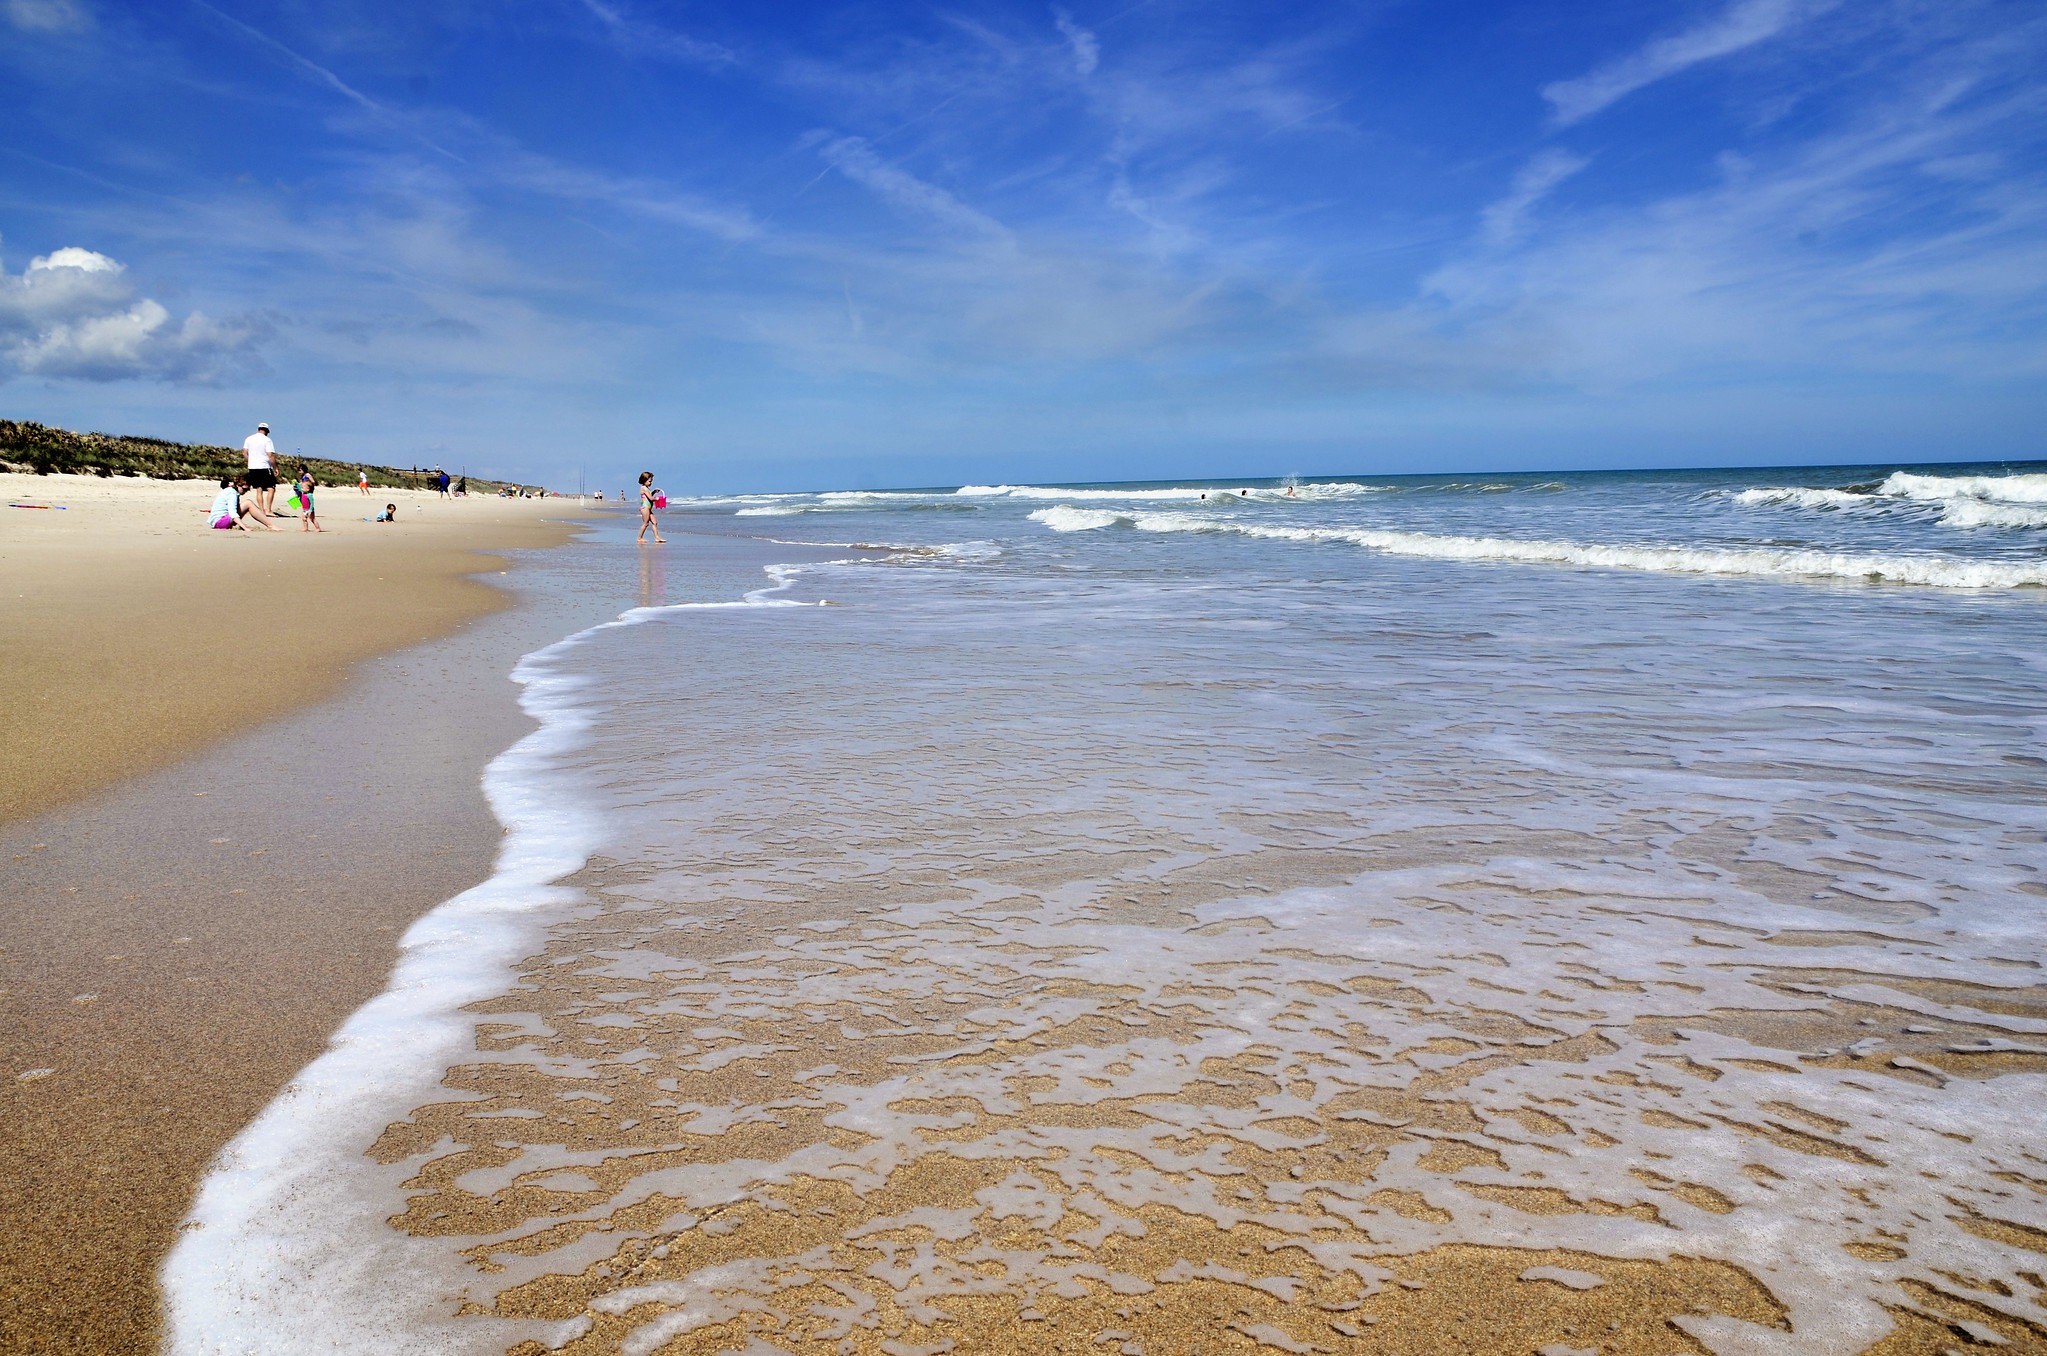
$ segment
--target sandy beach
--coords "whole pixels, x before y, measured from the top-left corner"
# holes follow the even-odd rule
[[[850,511],[822,495],[684,509],[656,552],[609,526],[504,576],[521,604],[356,667],[334,695],[0,832],[18,886],[0,905],[0,1111],[23,1166],[0,1187],[0,1350],[476,1353],[1341,1351],[1367,1356],[1787,1356],[2047,1350],[2037,1109],[2047,1018],[2038,945],[2011,900],[2042,897],[2035,764],[2009,758],[2029,671],[1955,646],[1956,616],[2033,634],[2032,595],[1713,582],[1376,558],[1282,535],[1258,558],[1192,533],[1106,535],[1138,511],[1052,514],[906,494]],[[1982,718],[1943,724],[1931,695],[1973,679]],[[1337,518],[1340,499],[1232,511]]]
[[[0,474],[0,608],[0,703],[15,716],[0,731],[0,823],[49,809],[331,694],[353,662],[433,637],[505,605],[504,594],[469,576],[503,567],[477,557],[476,551],[552,545],[568,538],[573,502],[487,498],[441,499],[427,492],[384,492],[365,499],[351,486],[321,490],[322,534],[306,534],[295,519],[279,519],[284,533],[211,531],[203,520],[217,488],[212,482]],[[393,525],[361,521],[389,501],[399,506]]]
[[[211,533],[200,524],[211,485],[6,475],[6,501],[66,507],[0,511],[0,607],[11,641],[0,653],[6,707],[0,836],[10,887],[0,905],[0,1112],[9,1165],[0,1184],[0,1352],[152,1352],[158,1329],[155,1271],[206,1161],[321,1046],[340,1019],[381,987],[405,924],[487,873],[499,832],[476,786],[479,767],[526,728],[504,676],[512,658],[588,618],[542,601],[511,611],[510,586],[517,566],[477,551],[548,546],[568,538],[574,503],[401,497],[396,527],[364,523],[354,490],[324,497],[325,535]]]

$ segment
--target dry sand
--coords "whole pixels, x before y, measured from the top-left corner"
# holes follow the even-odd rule
[[[513,657],[616,608],[612,599],[543,602],[506,613],[511,594],[465,576],[508,566],[475,551],[564,541],[573,504],[400,496],[396,526],[364,524],[354,490],[326,493],[327,534],[242,536],[202,527],[212,485],[5,475],[6,501],[67,504],[61,511],[0,509],[0,698],[8,712],[0,770],[1,857],[9,884],[0,901],[0,1331],[0,1352],[152,1352],[158,1329],[154,1272],[208,1160],[385,980],[405,924],[487,873],[500,833],[478,791],[479,766],[528,727],[504,678]],[[363,666],[356,661],[440,634],[447,638]]]
[[[485,498],[446,500],[424,493],[327,488],[318,496],[325,532],[313,536],[288,518],[281,533],[216,532],[204,526],[215,483],[3,474],[0,503],[52,505],[47,509],[0,508],[0,709],[0,823],[49,809],[331,694],[353,662],[437,635],[506,604],[506,595],[466,576],[503,567],[477,551],[551,545],[567,539],[574,502]],[[384,526],[361,520],[388,501],[399,504],[398,522]]]

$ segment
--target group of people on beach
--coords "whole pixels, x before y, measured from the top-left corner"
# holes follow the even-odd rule
[[[267,422],[259,422],[256,431],[242,443],[248,469],[242,475],[222,476],[219,491],[207,515],[212,529],[284,531],[276,521],[275,497],[278,487],[278,457]],[[318,520],[315,495],[319,485],[308,464],[302,460],[292,484],[300,504],[299,515],[302,532],[325,532]],[[396,503],[388,503],[372,521],[395,522]],[[357,482],[360,495],[370,495],[367,471],[359,468]],[[440,489],[446,494],[445,476]]]

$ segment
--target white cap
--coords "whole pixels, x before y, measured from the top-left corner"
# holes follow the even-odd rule
[[[270,426],[266,422],[260,421],[256,426],[259,431],[267,432]]]

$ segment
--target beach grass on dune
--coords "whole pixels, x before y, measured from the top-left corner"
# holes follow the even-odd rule
[[[45,475],[57,473],[175,479],[215,478],[240,472],[247,464],[240,448],[180,443],[152,437],[76,432],[32,422],[0,419],[0,470]],[[359,469],[367,473],[371,485],[380,488],[418,488],[423,478],[416,471],[357,462],[314,457],[303,459],[324,484],[355,483]],[[506,483],[469,476],[470,490],[475,493],[495,493]],[[294,467],[301,459],[293,456],[288,463]]]

